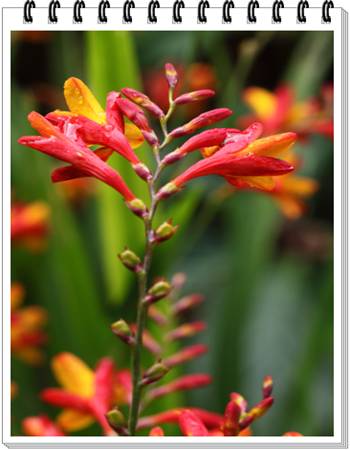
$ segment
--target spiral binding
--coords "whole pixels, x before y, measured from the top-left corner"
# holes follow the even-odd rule
[[[123,8],[123,23],[132,23],[131,9],[133,9],[135,8],[135,4],[133,0],[128,0],[124,3]]]
[[[33,22],[33,18],[31,14],[32,7],[33,8],[35,8],[35,2],[32,0],[27,0],[24,5],[23,15],[24,21],[24,23],[31,23]]]
[[[323,3],[322,8],[322,22],[325,23],[331,23],[331,17],[329,13],[330,12],[330,8],[334,8],[334,4],[332,0],[327,0]]]
[[[272,19],[273,23],[281,23],[282,21],[280,14],[280,9],[283,8],[284,8],[284,4],[282,0],[275,0],[273,4],[272,11]]]
[[[176,23],[182,23],[181,9],[185,7],[184,1],[182,0],[176,0],[173,5],[173,22]]]
[[[108,0],[101,0],[98,6],[98,22],[101,23],[107,23],[108,19],[106,13],[106,9],[109,8],[110,8],[110,4]]]
[[[48,15],[49,23],[55,24],[59,21],[58,20],[56,12],[57,8],[60,8],[60,4],[59,0],[51,0],[49,4],[48,11]]]
[[[257,21],[255,13],[255,9],[258,8],[259,8],[259,4],[257,0],[250,0],[250,3],[249,1],[247,11],[248,15],[247,20],[248,18],[248,23],[256,23]]]
[[[207,0],[201,0],[198,5],[197,13],[197,17],[198,23],[207,23],[206,9],[209,8],[210,8],[209,1]]]
[[[23,8],[23,22],[29,24],[33,23],[32,10],[36,7],[35,0],[25,0]],[[235,8],[234,0],[224,0],[222,8],[222,19],[223,23],[232,23],[231,10]],[[57,11],[61,6],[59,0],[51,0],[48,6],[48,17],[49,23],[55,24],[58,22]],[[83,18],[81,12],[85,7],[85,0],[75,0],[73,7],[73,23],[83,23]],[[181,24],[182,20],[181,10],[185,8],[184,0],[175,0],[172,9],[172,18],[174,23]],[[209,0],[200,0],[197,9],[197,17],[198,23],[207,23],[207,19],[206,10],[210,8]],[[160,8],[159,0],[152,0],[148,3],[147,14],[147,19],[149,23],[157,23],[157,19],[156,10]],[[297,23],[305,24],[307,20],[304,11],[310,7],[308,0],[299,0],[297,7]],[[322,22],[327,24],[331,23],[331,19],[330,10],[334,8],[334,4],[333,0],[325,0],[322,5],[322,14],[321,18]],[[272,23],[281,23],[282,19],[279,11],[284,8],[284,0],[274,0],[272,7]],[[101,0],[98,5],[98,23],[107,23],[108,19],[106,13],[106,9],[111,7],[109,0]],[[255,10],[260,7],[258,0],[250,0],[247,6],[247,17],[248,23],[256,23],[257,21]],[[134,0],[126,0],[123,4],[123,23],[132,23],[131,10],[135,8],[135,4]]]
[[[305,9],[308,8],[309,8],[309,4],[307,0],[302,0],[298,3],[297,10],[297,22],[300,23],[306,23]]]
[[[231,10],[232,9],[234,8],[234,4],[233,0],[225,0],[222,10],[223,19],[223,23],[232,23]]]
[[[81,15],[81,9],[84,8],[85,8],[85,4],[84,0],[78,0],[74,3],[73,10],[73,22],[76,23],[82,23],[83,21],[83,19]]]

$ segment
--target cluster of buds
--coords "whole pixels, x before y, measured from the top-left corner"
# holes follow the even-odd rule
[[[179,342],[192,337],[205,329],[205,323],[198,321],[180,324],[177,328],[169,330],[168,324],[181,321],[188,312],[202,303],[203,297],[198,294],[193,294],[182,297],[179,294],[185,280],[183,274],[175,274],[170,284],[165,280],[157,280],[148,291],[145,299],[145,303],[149,309],[149,318],[164,332],[160,333],[162,339],[158,340],[147,330],[143,330],[143,347],[149,351],[156,359],[153,365],[144,371],[140,384],[143,388],[161,381],[171,369],[190,361],[206,353],[207,347],[202,344],[195,344],[187,346],[170,355],[164,357],[170,340]],[[153,387],[145,394],[143,403],[144,407],[156,399],[178,391],[183,391],[203,387],[211,383],[211,376],[201,373],[182,376],[159,386]],[[135,324],[128,325],[124,320],[120,320],[111,325],[113,333],[123,342],[132,347],[136,344],[136,338],[135,334],[137,330]],[[170,305],[166,314],[161,311],[156,304],[159,300],[167,298]]]

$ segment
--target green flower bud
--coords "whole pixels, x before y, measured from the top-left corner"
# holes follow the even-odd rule
[[[141,260],[134,252],[127,248],[125,248],[125,250],[118,255],[119,258],[124,265],[126,267],[130,270],[136,272],[140,270],[141,268]]]
[[[148,385],[157,381],[164,377],[169,371],[169,368],[162,363],[161,362],[157,362],[146,371],[141,381],[141,385],[143,386]]]

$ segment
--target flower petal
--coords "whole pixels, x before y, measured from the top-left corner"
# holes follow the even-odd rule
[[[189,410],[185,410],[179,417],[179,426],[181,431],[184,436],[208,436],[208,431],[204,424],[196,415],[196,414]]]
[[[71,77],[64,83],[64,95],[70,111],[76,114],[82,115],[98,123],[103,124],[106,122],[106,116],[103,109],[88,87],[79,78]]]
[[[280,156],[286,153],[294,144],[297,138],[296,133],[290,132],[269,136],[264,138],[258,139],[247,146],[241,153],[253,153],[259,156],[268,156],[273,157]]]
[[[259,118],[264,120],[274,115],[277,107],[277,99],[275,95],[266,90],[262,88],[256,87],[253,87],[246,89],[243,96],[245,101],[254,111]]]
[[[130,144],[133,149],[135,149],[141,146],[144,141],[144,138],[139,128],[135,125],[131,123],[126,123],[125,126],[125,135]]]
[[[92,397],[94,393],[94,373],[81,359],[70,353],[61,353],[52,360],[52,369],[57,380],[68,392],[85,397]]]
[[[57,420],[58,425],[66,432],[74,432],[87,427],[94,423],[94,418],[90,414],[84,413],[71,409],[65,409],[58,415]]]

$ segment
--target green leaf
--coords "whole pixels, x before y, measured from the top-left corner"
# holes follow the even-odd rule
[[[120,264],[116,257],[126,244],[138,253],[142,249],[143,239],[142,222],[130,213],[116,193],[108,187],[100,185],[98,189],[98,208],[100,241],[102,250],[102,261],[107,300],[112,303],[120,303],[124,301],[133,278],[131,274]],[[139,72],[131,35],[127,32],[116,32],[112,31],[104,32],[89,32],[85,34],[87,63],[88,84],[103,105],[107,94],[111,90],[119,90],[123,87],[129,86],[137,89],[140,85]],[[145,199],[147,192],[147,185],[135,175],[129,163],[117,154],[110,160],[112,166],[119,171],[136,196]]]

